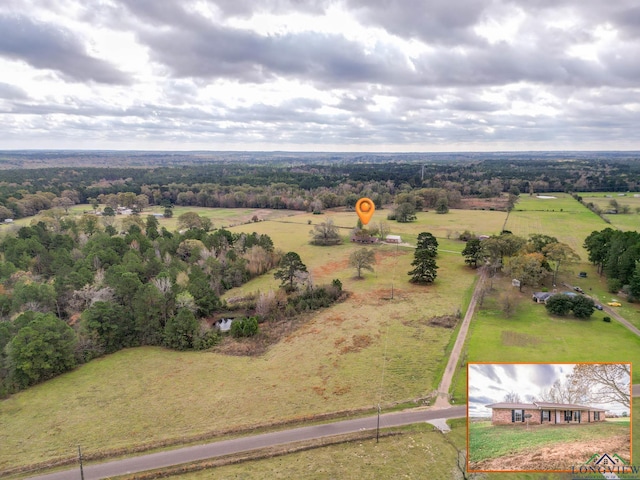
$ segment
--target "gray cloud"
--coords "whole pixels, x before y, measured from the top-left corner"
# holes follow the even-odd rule
[[[418,145],[427,150],[438,146],[475,149],[480,145],[552,148],[593,147],[594,142],[620,149],[640,144],[640,92],[637,88],[640,66],[636,59],[640,44],[640,10],[635,1],[521,0],[408,0],[404,2],[366,0],[208,0],[216,13],[211,17],[200,15],[196,0],[115,0],[94,5],[76,0],[5,0],[0,7],[0,57],[24,62],[28,84],[39,88],[27,88],[19,76],[5,75],[0,84],[0,120],[13,137],[31,138],[46,131],[58,138],[139,139],[144,142],[174,141],[177,148],[197,140],[204,144],[279,145],[348,145],[371,149]],[[339,6],[367,31],[368,43],[347,31],[341,34],[320,32],[312,20],[290,32],[264,36],[250,27],[253,15],[262,13],[322,15]],[[89,33],[93,29],[131,39],[142,62],[140,70],[129,76],[93,52],[105,48],[105,38]],[[516,29],[501,42],[480,38],[477,27],[484,23],[500,28],[518,12]],[[571,48],[597,41],[604,32],[614,31],[598,48],[595,61],[575,56]],[[300,91],[282,92],[285,81],[305,88],[312,98],[302,98]],[[402,39],[411,39],[418,49],[404,48]],[[231,97],[216,96],[217,85]],[[80,84],[77,92],[69,89],[68,82]],[[557,24],[560,15],[568,26]]]
[[[6,99],[19,100],[23,100],[28,98],[27,93],[22,89],[16,86],[5,83],[0,82],[0,98]]]
[[[506,376],[507,378],[504,380],[509,380],[516,381],[518,378],[518,369],[517,365],[511,364],[502,364],[500,365]]]
[[[432,43],[449,45],[456,44],[466,44],[484,41],[472,31],[472,27],[481,19],[482,14],[488,2],[481,0],[407,0],[400,2],[390,2],[386,0],[346,0],[346,4],[353,9],[357,17],[367,24],[377,25],[398,36],[410,38],[418,38],[428,43]]]
[[[38,69],[49,69],[59,72],[64,76],[76,81],[92,81],[110,84],[124,84],[129,83],[130,79],[116,68],[104,61],[88,55],[81,41],[70,31],[59,26],[34,21],[24,16],[0,15],[0,56],[23,61]]]
[[[469,402],[481,405],[485,405],[493,403],[496,403],[495,400],[489,397],[483,396],[470,396],[469,398]]]
[[[545,388],[552,385],[554,381],[558,378],[558,373],[555,366],[547,364],[540,364],[535,366],[537,367],[533,370],[532,378],[529,379],[535,384],[541,388]]]
[[[365,53],[363,46],[341,36],[310,32],[269,36],[262,36],[250,31],[216,25],[200,25],[200,29],[173,31],[145,31],[140,33],[141,40],[151,47],[153,58],[170,68],[175,77],[227,78],[246,82],[261,83],[271,80],[278,76],[303,79],[325,84],[392,83],[403,83],[401,75],[407,73],[407,65],[400,51],[381,46],[373,53]]]
[[[491,364],[475,364],[469,366],[470,372],[470,383],[479,384],[483,383],[479,377],[483,376],[499,384],[502,384],[502,379],[495,366]]]

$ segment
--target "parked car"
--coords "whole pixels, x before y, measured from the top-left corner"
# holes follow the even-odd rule
[[[595,304],[594,307],[595,309],[599,310],[603,310],[603,306],[599,304]]]
[[[610,301],[612,302],[608,302],[607,305],[613,307],[621,307],[621,303],[616,301]]]
[[[581,278],[586,278],[587,276],[587,272],[579,272],[579,275],[577,275]]]
[[[583,289],[581,287],[577,286],[573,288],[575,289],[574,290],[580,293],[584,293]]]

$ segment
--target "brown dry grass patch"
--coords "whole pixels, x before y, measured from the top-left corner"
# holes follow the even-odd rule
[[[428,320],[428,325],[446,328],[454,328],[458,322],[458,318],[454,316],[450,315],[446,315],[444,316],[437,316],[432,318]]]
[[[491,210],[506,211],[508,202],[508,197],[504,196],[491,198],[484,198],[466,197],[462,199],[460,209],[467,210]]]
[[[331,315],[323,322],[326,324],[331,324],[337,326],[337,325],[341,325],[346,319],[344,316],[340,315]]]
[[[511,331],[502,331],[502,344],[506,346],[535,346],[540,343],[540,339],[537,337],[532,335]]]
[[[370,335],[353,335],[351,344],[345,346],[340,349],[340,354],[352,353],[356,353],[367,347],[372,343],[372,339]]]
[[[345,386],[336,386],[332,392],[335,395],[339,395],[337,396],[343,395],[351,391],[351,386],[347,385],[343,385]]]
[[[326,263],[321,266],[314,268],[314,274],[321,276],[328,276],[335,273],[337,271],[344,270],[348,268],[348,261],[346,258],[345,260],[330,262]]]

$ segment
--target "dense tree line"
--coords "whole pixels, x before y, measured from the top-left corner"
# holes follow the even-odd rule
[[[633,231],[620,231],[609,228],[599,231],[594,231],[585,239],[584,247],[588,252],[589,261],[596,266],[599,273],[606,275],[609,291],[615,294],[621,290],[628,295],[629,301],[637,301],[640,297],[640,233]]]
[[[28,216],[53,207],[65,208],[78,203],[90,203],[100,198],[101,203],[126,205],[132,198],[149,205],[173,205],[215,207],[239,207],[314,210],[339,206],[353,207],[359,197],[366,196],[375,201],[377,207],[394,201],[398,205],[412,203],[415,208],[434,208],[443,214],[449,208],[455,208],[462,196],[491,197],[507,192],[512,194],[555,191],[640,191],[640,164],[612,155],[605,157],[578,155],[560,163],[552,156],[538,155],[529,159],[522,154],[485,156],[451,155],[439,161],[424,160],[412,155],[395,157],[368,155],[341,161],[329,156],[316,164],[312,155],[272,157],[265,163],[256,152],[253,161],[245,155],[242,163],[225,159],[204,165],[195,157],[176,155],[171,162],[162,162],[163,155],[140,156],[151,168],[103,168],[93,167],[17,169],[3,170],[3,180],[0,184],[0,220]],[[395,197],[399,194],[426,190],[416,194],[418,201]],[[187,162],[179,168],[163,166],[167,164],[175,165]]]
[[[547,279],[551,279],[552,287],[556,284],[558,275],[561,269],[579,261],[579,257],[569,245],[559,241],[554,237],[542,234],[533,234],[527,239],[506,232],[481,240],[473,236],[468,239],[462,253],[467,264],[475,268],[481,265],[486,265],[491,273],[503,270],[520,283],[520,290],[524,286],[536,287],[541,284]]]

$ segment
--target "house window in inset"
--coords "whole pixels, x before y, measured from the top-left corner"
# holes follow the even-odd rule
[[[542,410],[542,421],[549,421],[550,419],[550,411],[548,410]]]
[[[593,417],[594,421],[599,421],[600,419],[600,412],[593,412]]]
[[[515,422],[522,422],[524,418],[524,410],[513,410],[512,413],[512,421]]]

